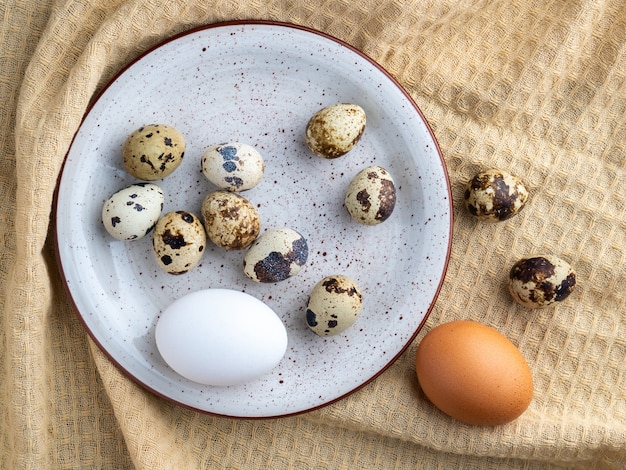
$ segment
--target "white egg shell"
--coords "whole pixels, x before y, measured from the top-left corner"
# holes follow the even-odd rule
[[[113,237],[119,240],[138,240],[148,234],[154,227],[161,214],[164,202],[164,193],[158,185],[151,183],[137,183],[122,189],[110,196],[103,205],[101,218],[106,231]]]
[[[272,309],[260,300],[246,293],[228,289],[207,289],[188,294],[176,300],[162,312],[156,324],[155,337],[158,350],[165,361],[172,369],[185,378],[203,384],[217,386],[237,385],[252,381],[265,375],[278,365],[286,351],[288,340],[285,326]]]
[[[321,158],[332,159],[337,158],[349,152],[361,138],[366,125],[366,115],[364,110],[358,105],[350,103],[338,103],[321,109],[310,118],[305,131],[305,142],[312,152]]]
[[[165,271],[171,274],[182,274],[192,269],[200,261],[206,246],[206,234],[201,221],[197,216],[189,212],[180,210],[169,212],[159,219],[153,233],[153,252],[158,265]]]
[[[264,233],[251,245],[244,258],[244,273],[253,281],[266,283],[279,282],[297,274],[302,268],[308,259],[308,245],[303,236],[293,229],[287,228],[278,228]]]
[[[232,191],[241,191],[253,188],[261,181],[264,173],[264,161],[261,155],[253,146],[239,142],[231,142],[211,146],[205,152],[201,160],[202,172],[209,181],[220,188]]]
[[[396,201],[396,189],[393,179],[387,170],[379,166],[374,165],[361,170],[352,180],[347,189],[344,203],[353,220],[364,225],[376,225],[381,223],[388,219],[394,210]]]
[[[150,181],[162,179],[171,174],[182,162],[186,148],[185,139],[181,132],[171,126],[160,124],[150,124],[137,129],[129,135],[123,145],[122,152],[122,160],[124,167],[128,173],[139,179]]]
[[[310,294],[307,305],[306,316],[307,325],[313,332],[320,336],[332,336],[343,332],[355,323],[363,308],[363,298],[359,286],[350,278],[343,275],[326,276],[314,286]]]

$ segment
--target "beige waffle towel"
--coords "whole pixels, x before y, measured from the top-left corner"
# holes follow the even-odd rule
[[[4,0],[0,5],[0,143],[2,151],[0,170],[0,319],[0,469],[126,469],[272,468],[427,469],[545,468],[626,469],[626,2],[615,0],[324,0],[316,3],[308,0]],[[448,166],[455,203],[455,235],[447,278],[427,325],[404,355],[380,377],[350,397],[317,411],[286,419],[247,421],[213,417],[178,407],[144,390],[120,373],[90,340],[68,302],[55,261],[51,214],[55,186],[66,151],[94,94],[131,58],[163,39],[192,27],[234,18],[280,20],[316,28],[351,43],[380,63],[407,88],[431,123]],[[466,427],[439,412],[420,394],[412,362],[418,342],[426,331],[440,322],[469,317],[498,328],[518,346],[531,364],[537,391],[530,407],[516,422],[495,428]],[[537,252],[553,253],[568,260],[578,272],[578,286],[570,298],[558,308],[535,312],[514,305],[502,285],[510,265],[520,257]],[[531,204],[516,218],[498,225],[476,224],[460,204],[463,185],[475,172],[487,166],[501,167],[523,178],[532,193]]]

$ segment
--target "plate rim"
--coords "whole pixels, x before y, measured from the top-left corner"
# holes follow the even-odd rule
[[[453,197],[450,178],[440,145],[430,124],[416,102],[400,82],[383,66],[366,54],[345,41],[323,31],[304,25],[282,21],[258,19],[245,19],[215,22],[190,28],[163,39],[132,58],[117,71],[90,100],[71,140],[59,171],[53,194],[53,201],[51,217],[54,240],[55,259],[64,289],[73,310],[91,340],[118,371],[141,388],[180,407],[208,415],[241,420],[263,420],[284,418],[300,415],[324,408],[340,401],[362,389],[380,376],[396,362],[406,351],[420,332],[428,319],[437,301],[447,275],[452,248],[454,225]],[[75,140],[87,117],[108,89],[130,68],[145,57],[162,47],[181,38],[203,31],[230,26],[268,26],[296,30],[318,36],[345,48],[364,59],[383,74],[402,94],[423,122],[431,138],[442,167],[448,196],[449,216],[448,240],[442,272],[431,302],[422,320],[403,346],[385,365],[358,385],[341,395],[320,404],[300,410],[268,416],[241,416],[221,413],[200,408],[180,401],[143,382],[117,360],[112,355],[89,327],[85,318],[80,312],[68,283],[61,256],[57,226],[58,222],[59,192],[67,160]]]

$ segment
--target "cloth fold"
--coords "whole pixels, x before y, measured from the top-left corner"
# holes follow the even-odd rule
[[[233,2],[222,0],[119,0],[104,2],[85,0],[7,0],[1,5],[0,50],[3,60],[0,87],[0,140],[3,162],[0,174],[0,240],[1,331],[0,468],[382,468],[573,468],[626,469],[626,249],[626,49],[623,42],[626,2],[615,0],[489,1],[367,0],[358,4],[344,0],[309,2],[289,0]],[[448,167],[454,201],[454,240],[447,277],[427,324],[407,351],[377,379],[343,400],[307,414],[276,420],[234,420],[186,410],[146,391],[118,370],[85,332],[67,296],[56,263],[53,219],[55,188],[66,153],[88,107],[108,81],[137,55],[170,36],[197,26],[236,19],[276,20],[312,27],[350,43],[385,67],[411,94],[431,124]],[[465,426],[437,411],[420,391],[413,362],[418,342],[435,324],[468,317],[497,328],[518,346],[534,371],[535,395],[529,409],[513,423],[493,428]],[[576,290],[563,304],[540,311],[530,311],[513,303],[504,286],[509,267],[521,257],[538,253],[555,254],[568,260],[579,274]],[[484,167],[498,167],[520,176],[532,193],[527,207],[515,218],[500,224],[477,223],[462,207],[463,184]]]

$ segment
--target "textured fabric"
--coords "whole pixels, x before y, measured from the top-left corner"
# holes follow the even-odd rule
[[[439,468],[444,469],[527,468],[626,469],[626,77],[626,2],[615,0],[381,0],[350,1],[110,0],[4,0],[0,5],[0,143],[3,155],[0,173],[0,315],[0,469],[112,468],[162,469],[231,468]],[[406,87],[431,123],[448,167],[454,201],[454,238],[447,277],[428,322],[409,349],[381,376],[354,394],[330,406],[297,417],[255,421],[220,418],[184,409],[146,391],[124,376],[89,339],[67,297],[55,261],[52,215],[55,186],[63,160],[83,115],[96,92],[133,57],[165,38],[195,26],[231,19],[269,19],[308,25],[347,41],[379,62]],[[418,387],[413,361],[418,342],[435,324],[468,317],[496,327],[519,347],[532,368],[536,393],[528,410],[513,423],[493,428],[464,426],[433,408]],[[519,258],[534,253],[556,254],[569,261],[578,273],[578,284],[572,296],[556,308],[533,312],[513,304],[504,286],[509,267]],[[500,167],[522,178],[532,194],[527,208],[512,220],[494,225],[474,222],[461,205],[464,183],[484,167]]]

